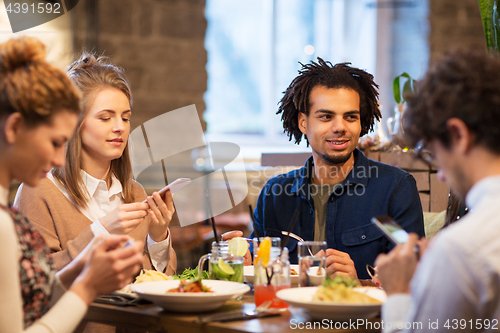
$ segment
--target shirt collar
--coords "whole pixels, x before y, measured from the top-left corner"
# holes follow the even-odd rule
[[[353,153],[355,159],[355,163],[352,170],[349,173],[346,178],[343,182],[342,186],[346,186],[350,184],[361,184],[366,186],[370,177],[369,161],[366,157],[360,150],[356,148]],[[297,192],[304,186],[309,187],[310,182],[310,178],[313,172],[314,163],[312,155],[305,163],[304,167],[300,168],[298,172],[298,177],[294,180],[292,188],[292,193]],[[308,191],[307,189],[304,190]]]
[[[95,178],[91,176],[83,170],[81,170],[82,179],[89,193],[92,198],[98,189],[100,184],[103,184],[102,187],[107,189],[106,181]],[[112,184],[108,191],[109,198],[114,195],[122,193],[122,186],[119,180],[112,174]]]
[[[466,196],[466,205],[469,209],[473,209],[482,202],[485,198],[497,196],[500,191],[500,175],[487,177],[477,182],[469,191]]]
[[[112,178],[112,184],[109,190],[109,195],[110,197],[117,194],[122,194],[123,189],[120,181],[113,175]]]

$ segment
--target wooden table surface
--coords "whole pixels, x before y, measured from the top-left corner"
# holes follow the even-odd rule
[[[88,322],[95,322],[117,326],[117,333],[134,332],[165,332],[174,333],[178,332],[185,333],[189,332],[220,333],[255,332],[296,332],[316,325],[314,329],[307,331],[330,332],[380,332],[380,318],[365,320],[357,326],[355,320],[351,321],[349,329],[349,322],[335,322],[328,320],[313,322],[306,312],[299,308],[291,307],[286,311],[282,312],[280,316],[229,322],[213,322],[204,324],[196,322],[198,316],[233,310],[255,310],[253,295],[245,295],[241,301],[229,301],[221,308],[215,311],[204,313],[188,314],[168,312],[155,305],[120,306],[92,303],[84,320]],[[343,323],[344,329],[340,328]]]

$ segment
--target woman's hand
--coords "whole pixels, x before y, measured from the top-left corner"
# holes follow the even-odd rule
[[[149,209],[149,205],[146,203],[139,202],[135,203],[123,204],[118,207],[105,216],[99,219],[100,223],[107,229],[110,234],[128,234],[138,226],[144,219],[148,215],[147,210]]]
[[[64,287],[67,289],[69,289],[76,278],[80,274],[92,252],[98,245],[102,242],[105,235],[98,235],[92,239],[90,243],[86,246],[84,250],[78,254],[78,256],[71,261],[71,262],[56,273]]]
[[[147,203],[150,209],[148,218],[149,220],[148,229],[149,237],[156,242],[160,242],[166,239],[168,235],[168,227],[172,219],[172,217],[175,211],[172,195],[169,189],[165,194],[164,200],[157,192],[154,192],[152,196],[147,196]]]
[[[136,242],[132,246],[122,247],[130,237],[121,235],[106,235],[96,242],[91,249],[84,267],[81,272],[75,280],[70,290],[76,293],[89,305],[98,295],[106,294],[122,288],[131,282],[133,276],[140,268],[142,261],[143,242]]]

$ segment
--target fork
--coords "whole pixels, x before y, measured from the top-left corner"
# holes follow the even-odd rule
[[[291,232],[285,231],[281,231],[283,235],[288,236],[297,240],[300,242],[304,242],[304,239],[303,239],[295,234]],[[308,251],[311,256],[314,257],[314,255],[308,246]]]
[[[274,313],[286,311],[288,310],[285,308],[270,308],[271,304],[272,306],[272,301],[270,300],[266,300],[257,307],[256,306],[255,312],[258,313],[265,313],[269,312]]]

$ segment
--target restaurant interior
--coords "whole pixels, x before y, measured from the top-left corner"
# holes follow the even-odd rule
[[[134,113],[130,129],[135,129],[155,117],[186,106],[195,105],[207,142],[231,142],[239,147],[238,158],[221,155],[219,163],[228,164],[227,173],[233,181],[235,194],[243,199],[232,202],[232,208],[214,217],[219,232],[236,229],[243,230],[247,237],[251,232],[251,221],[247,206],[254,207],[261,189],[267,180],[273,176],[302,166],[311,150],[305,144],[295,145],[283,134],[280,117],[275,114],[282,93],[299,68],[299,64],[321,57],[334,63],[349,62],[372,73],[380,87],[380,104],[383,117],[371,137],[379,144],[364,150],[368,157],[411,171],[417,181],[424,212],[435,232],[442,224],[448,201],[448,187],[437,181],[435,173],[404,154],[399,146],[390,143],[398,127],[399,116],[392,92],[393,79],[404,72],[417,79],[424,74],[430,62],[446,50],[471,46],[485,47],[484,34],[477,0],[273,0],[232,1],[228,0],[144,0],[139,2],[130,0],[81,0],[71,11],[49,22],[18,33],[35,36],[47,44],[51,61],[61,68],[67,67],[83,49],[106,55],[124,69],[132,87]],[[177,177],[198,177],[208,170],[195,164],[206,158],[207,152],[201,148],[174,155],[168,164],[165,177],[153,168],[144,170],[137,180],[151,193]],[[204,221],[184,227],[174,221],[172,234],[179,261],[178,270],[196,265],[197,258],[207,250],[213,238],[212,228]],[[225,191],[224,180],[215,174],[209,180],[212,191]],[[10,30],[8,19],[4,11],[0,21],[4,31]],[[0,36],[4,41],[13,35],[6,33]],[[13,185],[11,199],[16,194]]]
[[[198,193],[210,192],[213,205],[229,191],[231,199],[229,208],[213,213],[217,235],[232,230],[242,230],[246,238],[252,233],[252,221],[248,207],[255,207],[259,193],[267,180],[276,175],[301,167],[312,152],[304,142],[297,146],[284,135],[280,117],[276,115],[277,105],[289,82],[297,75],[300,65],[320,57],[333,63],[348,62],[373,74],[380,88],[380,106],[383,117],[372,132],[360,140],[360,147],[367,157],[407,170],[415,177],[424,213],[427,234],[430,238],[442,227],[449,202],[449,187],[437,180],[436,170],[415,159],[400,140],[400,119],[403,109],[394,101],[393,80],[404,72],[414,79],[422,77],[429,65],[444,52],[453,49],[471,47],[486,48],[478,0],[142,0],[80,0],[71,11],[47,23],[13,34],[6,13],[0,10],[0,43],[16,35],[29,35],[42,40],[48,47],[48,59],[63,70],[84,50],[106,55],[124,70],[131,83],[133,98],[131,129],[146,133],[148,124],[159,122],[162,115],[186,107],[196,110],[200,126],[184,133],[185,137],[201,133],[205,144],[174,152],[158,166],[144,167],[134,175],[150,194],[179,177],[205,178]],[[199,257],[210,251],[210,245],[214,239],[214,231],[205,213],[190,212],[190,218],[182,223],[175,217],[170,227],[173,245],[178,259],[177,272],[196,267]],[[178,213],[183,204],[189,205],[193,198],[178,196],[175,200]],[[11,201],[15,195],[18,183],[11,187]],[[161,144],[168,145],[171,137],[166,136]],[[150,139],[148,149],[154,150]]]

